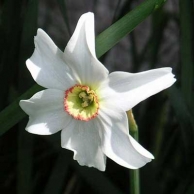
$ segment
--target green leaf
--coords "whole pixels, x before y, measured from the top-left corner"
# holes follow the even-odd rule
[[[10,105],[3,110],[0,114],[0,135],[4,134],[5,132],[16,124],[26,116],[26,115],[21,109],[19,106],[19,101],[23,99],[27,99],[34,94],[42,89],[42,87],[36,84],[35,85],[22,95],[17,99]]]
[[[143,21],[154,11],[162,6],[165,1],[163,0],[149,0],[145,1],[136,8],[131,11],[116,22],[99,35],[96,40],[96,53],[98,57],[100,57],[110,49],[117,43],[125,36],[129,33],[138,25]]]
[[[155,10],[163,5],[164,1],[162,0],[149,0],[142,2],[138,7],[127,14],[111,26],[97,37],[96,42],[96,48],[97,56],[99,57],[101,56],[110,49],[120,40],[126,35],[130,32],[140,23],[145,19]],[[30,89],[18,99],[10,105],[4,110],[0,113],[0,135],[1,135],[11,128],[13,126],[22,119],[24,118],[25,114],[20,108],[19,105],[19,100],[22,99],[30,98],[33,94],[40,90],[40,86],[35,85]]]

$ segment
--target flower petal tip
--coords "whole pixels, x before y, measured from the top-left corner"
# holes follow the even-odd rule
[[[84,166],[92,168],[95,168],[101,171],[105,171],[106,167],[94,166],[96,165],[86,163],[77,159],[75,159],[75,157],[72,159],[76,160],[77,160],[77,161],[80,166]]]
[[[92,12],[88,12],[84,14],[81,14],[83,15],[79,18],[84,17],[94,17],[94,13]]]
[[[151,160],[150,161],[155,159],[155,158],[150,152],[150,158]]]
[[[84,22],[83,23],[90,21],[88,22],[93,22],[94,24],[94,14],[92,12],[88,12],[86,13],[81,15],[80,19],[79,17],[79,22],[77,23],[81,22],[80,23]]]
[[[146,150],[145,150],[143,154],[141,151],[140,155],[141,154],[146,158],[147,162],[150,162],[156,158],[151,154],[151,153]]]
[[[106,167],[106,164],[99,162],[94,161],[96,160],[92,161],[95,163],[91,163],[93,162],[87,160],[83,157],[80,157],[79,153],[74,149],[72,148],[70,148],[65,145],[64,144],[61,140],[61,146],[62,148],[67,149],[71,151],[73,151],[74,155],[73,153],[73,159],[78,162],[79,165],[82,166],[86,166],[91,168],[92,167],[97,169],[101,171],[105,171]]]
[[[167,86],[167,88],[171,86],[175,83],[177,79],[176,79],[174,74],[172,73],[170,73],[169,80],[169,86]]]
[[[47,35],[44,31],[43,29],[39,28],[37,29],[37,33],[35,37],[36,38],[38,36],[44,35],[42,36]]]
[[[20,100],[19,103],[20,108],[25,112],[25,104],[26,100]]]
[[[55,129],[55,131],[51,129],[50,130],[48,125],[47,127],[47,123],[41,122],[43,123],[33,123],[34,119],[33,120],[30,116],[29,119],[29,121],[25,129],[28,132],[32,134],[41,135],[51,135],[57,132]]]

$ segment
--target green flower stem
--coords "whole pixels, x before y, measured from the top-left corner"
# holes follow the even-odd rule
[[[130,194],[140,194],[140,184],[139,173],[139,169],[135,170],[130,170]]]
[[[130,32],[153,12],[157,9],[161,7],[165,1],[166,0],[146,0],[136,8],[130,12],[128,13],[115,23],[99,35],[96,39],[96,49],[97,57],[100,57],[106,52],[110,49],[125,36]],[[15,101],[6,108],[0,113],[0,135],[4,134],[4,133],[17,123],[24,118],[25,114],[20,108],[19,105],[19,100],[22,99],[27,99],[31,97],[34,93],[38,92],[41,88],[40,86],[34,85],[34,86],[21,96]]]
[[[135,135],[133,136],[137,135],[135,134],[138,133],[138,127],[134,118],[134,116],[132,112],[132,110],[128,110],[130,111],[127,111],[127,115],[129,120],[129,127],[131,135]],[[136,137],[134,137],[137,141],[138,139],[135,138],[138,138],[138,136]]]
[[[140,194],[140,182],[139,173],[139,169],[135,170],[130,170],[130,194]],[[133,115],[132,110],[129,110],[127,113],[129,121],[129,128],[131,136],[137,141],[138,141],[138,127],[135,120]]]

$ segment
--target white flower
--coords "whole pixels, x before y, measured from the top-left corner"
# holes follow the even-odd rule
[[[91,166],[103,171],[105,170],[106,162],[106,156],[110,158],[122,166],[133,169],[140,168],[155,157],[140,145],[129,135],[128,122],[126,111],[130,109],[143,100],[171,86],[175,81],[171,72],[171,68],[164,68],[152,70],[134,74],[125,72],[114,72],[109,74],[108,70],[100,63],[96,57],[95,50],[94,23],[94,17],[92,13],[87,13],[82,15],[78,22],[77,26],[73,35],[68,43],[64,53],[60,51],[49,37],[43,30],[39,29],[35,38],[35,49],[33,55],[26,62],[28,68],[35,81],[40,85],[48,89],[38,92],[28,100],[20,100],[20,107],[29,115],[29,121],[26,128],[28,132],[41,135],[50,135],[62,130],[61,135],[61,147],[74,151],[74,159],[78,161],[80,165]]]

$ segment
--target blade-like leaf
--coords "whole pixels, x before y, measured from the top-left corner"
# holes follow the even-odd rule
[[[163,0],[149,0],[145,1],[136,8],[131,11],[116,22],[99,35],[96,40],[96,53],[98,57],[102,56],[105,53],[110,49],[117,43],[125,36],[130,32],[139,24],[147,18],[151,13],[157,9],[162,6],[165,1]]]
[[[111,26],[97,37],[96,42],[96,48],[97,56],[99,57],[101,56],[110,49],[120,40],[126,35],[130,32],[140,23],[147,17],[155,10],[163,5],[164,1],[165,0],[149,0],[145,1],[141,4],[135,9],[127,14]],[[19,104],[18,105],[20,99],[25,99],[30,97],[36,92],[40,90],[40,86],[35,85],[30,89],[18,99],[10,105],[4,110],[0,113],[0,136],[4,133],[18,122],[25,116],[24,112],[20,109]]]
[[[42,87],[36,84],[32,87],[26,92],[17,99],[10,105],[3,110],[0,114],[0,135],[2,135],[4,133],[13,126],[25,117],[26,114],[23,112],[19,106],[19,101],[22,99],[27,99],[34,94],[42,89]]]

